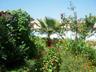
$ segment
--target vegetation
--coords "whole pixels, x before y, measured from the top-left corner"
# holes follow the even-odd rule
[[[13,68],[17,66],[22,65],[24,63],[24,59],[27,58],[29,58],[35,56],[35,50],[36,52],[35,47],[36,47],[34,43],[34,42],[31,41],[30,36],[30,30],[28,26],[28,25],[30,21],[30,15],[29,15],[24,11],[23,11],[20,9],[18,10],[14,11],[16,10],[9,12],[11,11],[2,12],[4,11],[0,12],[1,17],[0,15],[0,65],[1,65],[0,67],[6,67],[10,68],[13,67]]]
[[[96,70],[96,51],[94,47],[95,46],[95,42],[85,42],[84,38],[85,38],[88,34],[92,28],[94,23],[96,22],[95,18],[96,18],[95,16],[88,16],[83,20],[86,21],[82,23],[78,23],[77,19],[71,18],[68,20],[73,20],[70,22],[72,22],[71,26],[74,24],[76,24],[76,26],[72,27],[73,32],[74,30],[82,36],[77,40],[65,39],[58,39],[53,40],[52,46],[49,49],[48,44],[48,42],[46,45],[46,40],[51,40],[50,37],[51,34],[56,32],[60,33],[62,29],[62,24],[61,24],[57,21],[54,19],[49,18],[45,17],[44,21],[39,19],[37,20],[40,22],[41,28],[39,31],[42,32],[46,32],[48,35],[48,39],[44,39],[39,37],[31,36],[31,31],[29,26],[30,22],[32,19],[28,13],[20,9],[19,10],[7,11],[1,11],[0,14],[0,72],[95,72]],[[65,24],[67,23],[68,18],[62,18]],[[88,30],[89,28],[90,30]]]
[[[39,31],[44,32],[46,32],[48,35],[48,39],[47,40],[48,46],[52,46],[51,45],[50,41],[51,42],[50,36],[51,34],[57,32],[55,31],[59,31],[60,25],[60,23],[54,19],[49,18],[45,17],[44,22],[43,20],[39,20],[38,18],[38,22],[39,21],[41,26],[41,30]]]

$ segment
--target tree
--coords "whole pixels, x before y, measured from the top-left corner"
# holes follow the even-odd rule
[[[77,34],[78,30],[77,21],[77,14],[75,10],[75,8],[70,0],[70,8],[69,8],[73,13],[74,17],[73,17],[71,26],[73,31],[77,32],[76,33],[75,39],[77,40]]]
[[[34,41],[33,43],[30,39],[30,28],[28,26],[30,22],[30,15],[26,12],[20,9],[11,11],[2,12],[4,11],[0,12],[0,65],[4,64],[4,66],[11,67],[17,66],[21,64],[23,62],[25,57],[31,57],[31,59],[34,55],[36,51]]]
[[[91,12],[89,15],[90,16],[85,16],[85,23],[87,27],[87,28],[88,33],[91,29],[92,32],[93,27],[96,22],[96,16],[92,16]]]
[[[39,23],[40,21],[41,26],[41,30],[39,31],[44,32],[46,32],[48,35],[48,39],[47,37],[48,41],[48,46],[50,46],[50,43],[49,43],[51,39],[50,40],[50,35],[55,32],[58,31],[59,31],[60,25],[60,23],[54,19],[45,17],[45,19],[43,20],[38,19]]]

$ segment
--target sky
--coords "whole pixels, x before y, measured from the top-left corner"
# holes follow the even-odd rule
[[[31,17],[36,18],[42,18],[46,16],[49,17],[53,18],[60,19],[60,14],[62,13],[66,14],[64,15],[67,16],[72,15],[72,14],[71,10],[67,9],[70,7],[69,2],[69,0],[0,0],[0,11],[5,10],[11,10],[20,9],[20,8],[28,12],[31,16]],[[84,16],[90,14],[88,13],[92,13],[92,15],[96,15],[96,0],[71,0],[73,4],[73,6],[74,6],[77,13],[78,18],[83,18]]]

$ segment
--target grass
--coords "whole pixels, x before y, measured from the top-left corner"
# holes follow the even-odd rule
[[[90,45],[89,47],[87,42],[87,44],[83,41],[78,41],[74,46],[74,41],[70,40],[66,40],[62,41],[59,41],[55,42],[55,44],[51,47],[53,48],[49,47],[51,48],[46,47],[46,51],[46,53],[41,53],[43,54],[40,58],[34,59],[32,59],[26,60],[26,64],[22,67],[18,69],[14,69],[10,71],[6,71],[9,72],[96,72],[96,65],[94,65],[96,62],[96,57],[95,59],[96,54],[95,56],[96,52],[95,54],[96,51],[91,48],[90,49]],[[41,50],[43,46],[43,45],[42,46],[39,50],[42,52],[45,52],[45,51]],[[41,44],[43,42],[39,41],[40,42],[39,45],[37,44],[38,46],[41,45]],[[56,69],[59,65],[59,69],[58,70]],[[38,40],[37,42],[38,43]]]
[[[93,66],[91,61],[89,60],[87,59],[89,58],[84,57],[82,54],[78,55],[74,55],[71,53],[67,51],[67,52],[62,53],[62,58],[61,56],[62,60],[61,67],[60,68],[60,72],[92,72],[96,71],[96,67]]]

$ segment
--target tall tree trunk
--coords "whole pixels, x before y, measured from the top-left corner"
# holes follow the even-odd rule
[[[51,33],[49,31],[48,33],[47,44],[48,47],[51,47],[52,41],[50,37]]]

